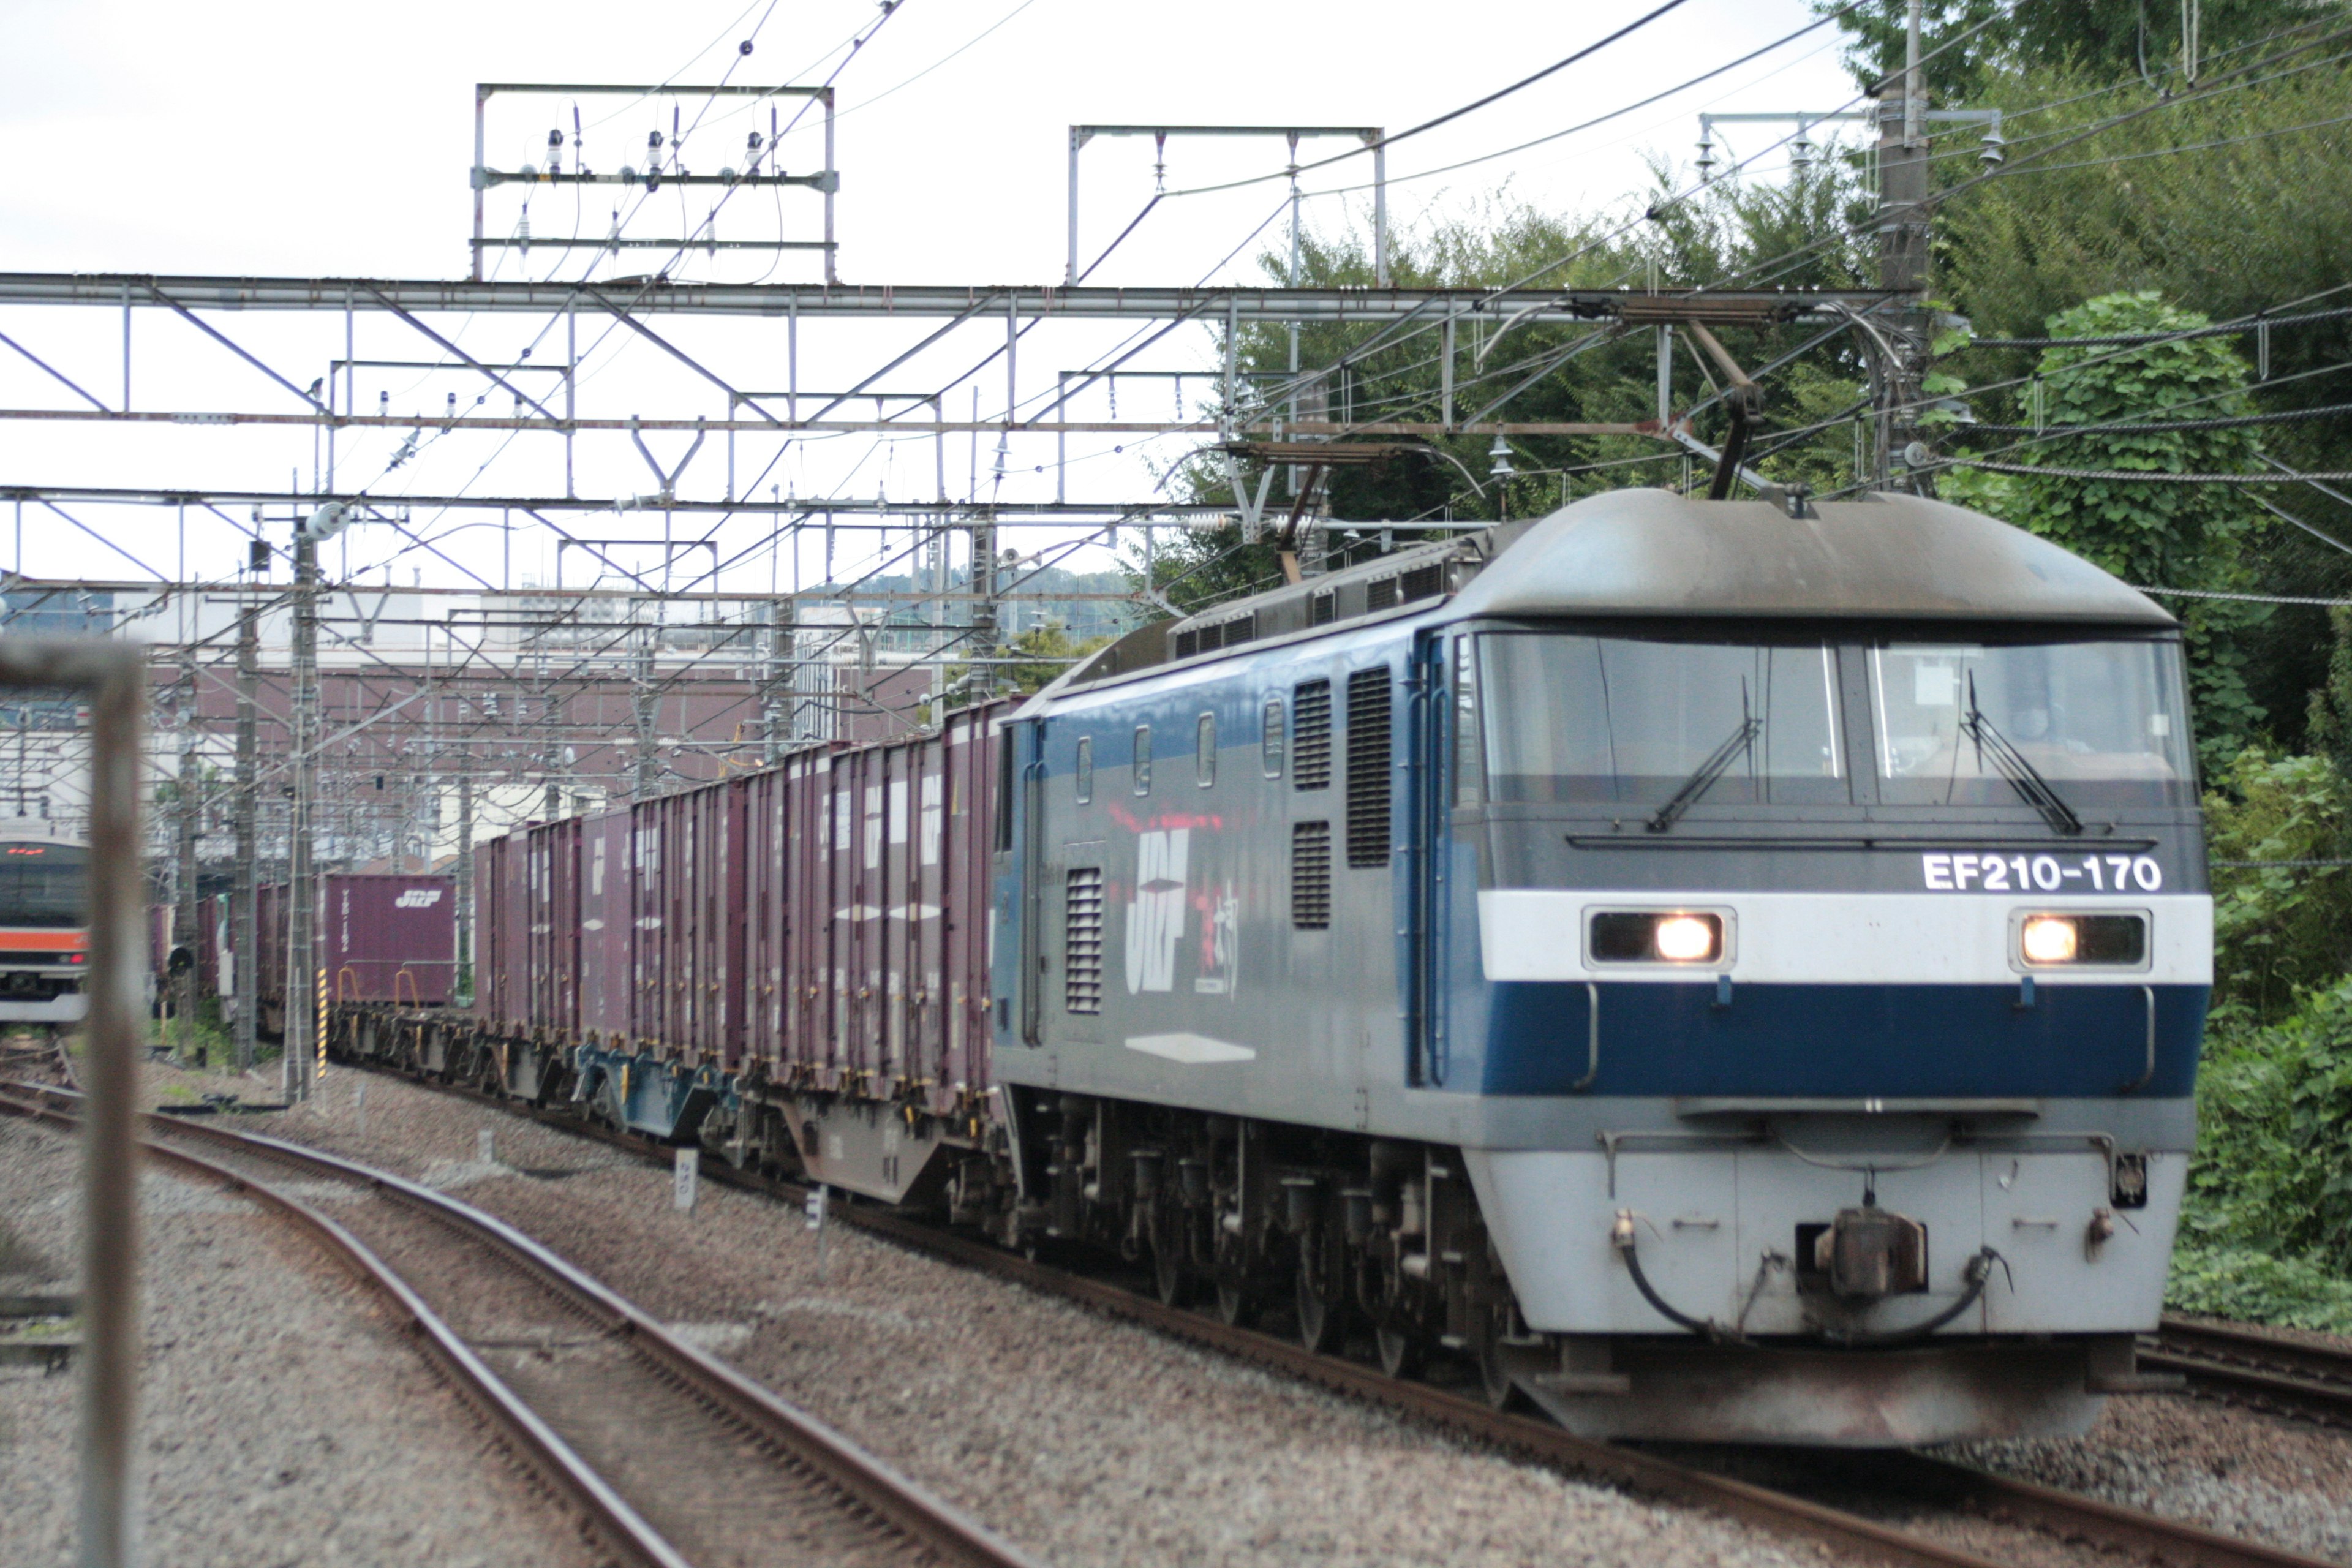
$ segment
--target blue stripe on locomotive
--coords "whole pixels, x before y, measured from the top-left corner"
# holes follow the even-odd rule
[[[2046,985],[2024,1006],[2017,986],[1739,984],[1724,1003],[1712,978],[1699,984],[1601,984],[1599,1069],[1586,1093],[1596,1096],[2088,1098],[2118,1095],[2147,1072],[2147,1003],[2138,985]],[[1463,1092],[1507,1095],[1564,1095],[1588,1071],[1590,1002],[1582,984],[1480,983],[1456,991],[1459,1025],[1475,1006],[1485,1014],[1475,1028],[1457,1030],[1444,1088]],[[2191,1092],[2208,988],[2197,985],[2157,985],[2155,1073],[2133,1091],[2147,1098],[2179,1098]]]

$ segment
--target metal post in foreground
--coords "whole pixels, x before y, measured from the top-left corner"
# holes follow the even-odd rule
[[[91,962],[88,979],[81,1152],[83,1188],[83,1330],[78,1561],[83,1568],[130,1568],[136,1559],[137,1514],[133,1481],[138,1362],[136,1148],[137,1056],[143,1001],[141,994],[143,887],[140,816],[141,737],[147,696],[145,658],[132,647],[103,641],[0,638],[0,686],[89,692],[91,744],[89,924]]]
[[[311,526],[298,526],[295,531],[293,616],[290,683],[291,730],[289,760],[292,789],[286,901],[289,930],[286,952],[282,1063],[284,1099],[289,1105],[309,1099],[314,1029],[310,973],[314,964],[315,879],[313,876],[313,835],[315,824],[318,542]]]
[[[232,905],[233,986],[235,1000],[235,1060],[238,1072],[251,1071],[257,1057],[258,1002],[258,958],[257,907],[257,777],[258,610],[249,604],[240,608],[238,619],[235,818],[236,843]]]

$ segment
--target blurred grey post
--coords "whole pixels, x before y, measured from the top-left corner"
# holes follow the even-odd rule
[[[138,1044],[141,1030],[143,879],[140,819],[141,733],[147,697],[146,660],[134,647],[101,640],[0,637],[0,686],[89,692],[91,709],[89,925],[91,959],[86,1022],[81,1157],[84,1189],[82,1292],[84,1322],[79,1560],[83,1568],[125,1568],[134,1561],[136,1514],[132,1484],[138,1359],[135,1100]]]
[[[236,1066],[240,1073],[253,1068],[257,1056],[258,1004],[257,890],[257,756],[258,610],[250,601],[238,609],[235,820],[236,844],[232,900]]]

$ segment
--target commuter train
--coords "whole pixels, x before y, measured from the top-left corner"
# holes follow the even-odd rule
[[[478,856],[476,1009],[339,1007],[337,1048],[455,1077],[987,1228],[1005,1244],[1090,1243],[1147,1266],[1161,1296],[1288,1324],[1311,1346],[1361,1345],[1399,1375],[1433,1355],[1473,1364],[1492,1400],[1526,1398],[1590,1436],[1874,1446],[2080,1430],[2106,1394],[2142,1389],[2132,1337],[2156,1325],[2193,1135],[2192,1086],[2210,980],[2211,926],[2178,624],[2150,601],[2061,548],[1976,513],[1925,499],[1709,500],[1628,489],[1137,630],[1027,700],[965,710],[902,743],[807,749],[766,770],[493,841]]]
[[[87,1008],[89,852],[86,843],[53,831],[47,821],[21,817],[0,822],[0,1029],[29,1025],[54,1035],[85,1018]]]

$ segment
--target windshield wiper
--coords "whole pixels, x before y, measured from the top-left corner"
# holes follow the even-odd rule
[[[2067,837],[2080,836],[2084,825],[2047,780],[2014,745],[1984,716],[1978,705],[1973,672],[1969,676],[1969,713],[1959,727],[1977,745],[1979,769],[1989,753],[1995,766],[2021,797],[2035,808],[2054,831]]]
[[[1687,777],[1675,795],[1653,815],[1645,826],[1650,832],[1666,832],[1717,781],[1741,754],[1748,751],[1764,726],[1748,711],[1746,687],[1743,679],[1743,719],[1729,737]]]

